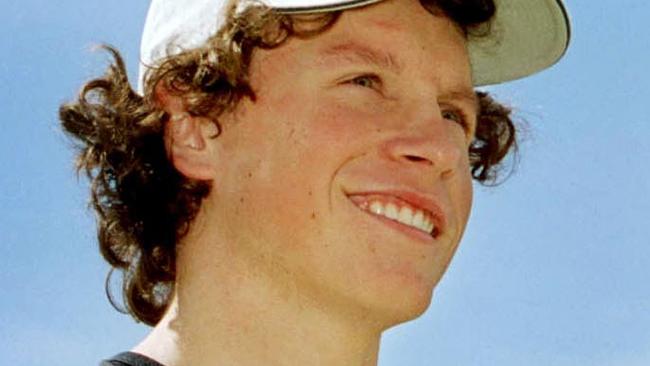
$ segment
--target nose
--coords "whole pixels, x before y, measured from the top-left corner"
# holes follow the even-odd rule
[[[382,143],[382,154],[390,160],[415,168],[434,173],[444,179],[450,178],[456,174],[463,158],[467,153],[467,147],[464,140],[459,139],[459,126],[454,126],[453,122],[443,119],[440,111],[436,110],[432,113],[428,113],[428,117],[413,117],[412,123],[402,123],[396,132]]]

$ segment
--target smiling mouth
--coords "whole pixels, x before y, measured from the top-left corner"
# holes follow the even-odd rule
[[[384,195],[352,195],[347,197],[359,208],[374,216],[387,219],[435,238],[439,235],[439,229],[436,225],[435,216],[428,210],[416,206],[396,197]]]

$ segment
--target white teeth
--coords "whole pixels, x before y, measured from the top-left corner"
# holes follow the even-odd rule
[[[420,210],[416,210],[416,212],[413,218],[412,222],[413,226],[420,228],[421,227],[425,227],[424,215],[422,211]]]
[[[373,201],[369,207],[370,211],[371,212],[377,215],[383,215],[384,213],[384,206],[380,203],[376,201]]]
[[[371,201],[370,204],[366,203],[358,206],[361,208],[379,216],[383,216],[395,221],[397,221],[405,225],[413,227],[429,234],[433,232],[434,225],[430,216],[421,210],[406,206],[402,206],[400,209],[395,203],[389,203],[385,204],[379,201]]]
[[[404,224],[408,225],[412,225],[413,213],[411,209],[407,207],[402,207],[399,213],[397,220],[398,221]]]
[[[397,219],[399,215],[397,208],[397,206],[391,203],[390,203],[385,206],[385,211],[384,216],[385,216],[393,220],[397,220]]]

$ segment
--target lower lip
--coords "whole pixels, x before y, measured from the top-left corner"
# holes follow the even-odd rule
[[[388,218],[383,216],[376,215],[360,208],[353,203],[352,204],[355,208],[365,213],[369,216],[378,220],[389,227],[402,233],[412,239],[420,243],[428,245],[432,245],[435,241],[435,240],[431,235],[424,232],[415,228],[405,225],[397,221]]]

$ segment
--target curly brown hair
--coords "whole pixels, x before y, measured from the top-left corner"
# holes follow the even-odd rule
[[[202,200],[210,191],[210,183],[186,178],[173,167],[163,143],[163,130],[170,117],[156,102],[153,91],[161,83],[173,94],[183,96],[191,115],[214,117],[235,107],[242,98],[256,98],[248,82],[248,69],[254,49],[277,47],[291,37],[312,37],[326,30],[336,22],[341,12],[297,16],[281,15],[262,6],[252,6],[238,13],[231,7],[225,24],[204,46],[162,60],[146,73],[144,97],[133,90],[128,80],[125,65],[118,51],[109,46],[104,46],[114,60],[104,75],[85,84],[76,101],[62,105],[59,112],[64,131],[75,141],[78,149],[76,165],[78,171],[84,171],[91,182],[91,203],[97,213],[98,239],[101,253],[111,266],[106,286],[109,299],[116,309],[129,313],[137,320],[153,326],[160,320],[170,301],[175,283],[176,244],[187,232],[200,207]],[[493,100],[487,93],[477,91],[480,107],[476,137],[469,149],[472,177],[483,184],[494,183],[502,160],[515,146],[515,128],[510,117],[511,111]],[[496,10],[492,0],[431,0],[422,4],[432,11],[441,11],[457,23],[469,38],[483,32]],[[114,270],[122,272],[122,306],[118,306],[109,288],[109,281]]]

